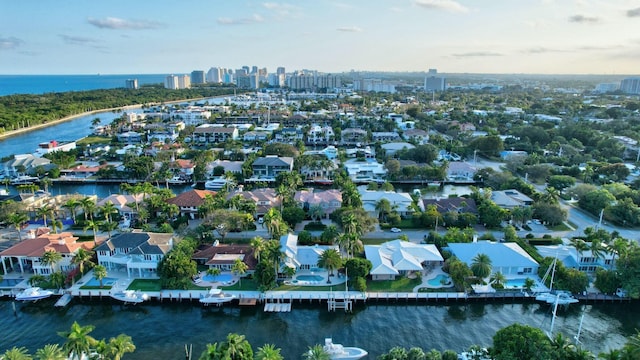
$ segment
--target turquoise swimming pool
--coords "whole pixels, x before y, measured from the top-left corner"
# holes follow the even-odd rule
[[[296,280],[303,281],[321,281],[325,279],[321,276],[317,275],[298,275],[297,277],[296,275]]]
[[[105,286],[112,286],[116,284],[117,282],[117,278],[114,278],[106,277],[102,279],[102,285]],[[100,281],[94,278],[91,278],[91,279],[87,281],[84,285],[84,286],[88,286],[99,287],[100,285]]]
[[[204,281],[211,282],[229,282],[233,280],[233,276],[230,274],[220,274],[218,275],[206,275],[202,277],[203,282]]]
[[[444,274],[440,274],[435,277],[435,278],[427,280],[427,282],[430,286],[435,287],[440,287],[447,286],[451,285],[451,280],[449,276]]]

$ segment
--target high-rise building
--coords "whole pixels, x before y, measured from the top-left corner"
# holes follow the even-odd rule
[[[125,87],[128,89],[137,89],[139,88],[138,81],[137,79],[129,79],[125,80]]]
[[[626,78],[621,81],[621,83],[620,88],[622,92],[629,94],[640,94],[640,77],[632,77],[630,78]]]
[[[428,73],[425,78],[425,83],[424,88],[426,92],[437,91],[444,91],[446,88],[446,78],[437,76],[437,69],[429,69]]]
[[[191,78],[190,76],[191,82],[191,83],[198,84],[203,84],[206,82],[205,77],[205,72],[200,70],[195,70],[191,72]]]
[[[285,71],[285,67],[278,67],[276,71],[276,72],[278,75],[282,75],[286,73]]]
[[[214,83],[218,83],[222,82],[222,73],[223,69],[216,67],[211,67],[207,73],[207,82]]]
[[[252,66],[251,70],[251,74],[254,74],[258,72],[258,67],[254,65],[255,66]]]
[[[173,74],[166,77],[165,80],[164,86],[168,89],[184,89],[189,88],[191,83],[189,75],[173,75]]]

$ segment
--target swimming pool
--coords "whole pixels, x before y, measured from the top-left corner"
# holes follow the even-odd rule
[[[211,282],[229,282],[233,280],[233,276],[230,274],[226,274],[212,275],[208,274],[202,277],[203,282],[204,281]]]
[[[23,281],[25,279],[2,279],[4,280],[0,281],[0,287],[12,287]]]
[[[430,286],[435,287],[441,287],[451,285],[451,280],[449,276],[444,274],[440,274],[435,277],[435,278],[427,280],[427,282]]]
[[[297,277],[296,275],[296,280],[303,281],[321,281],[325,279],[321,276],[317,275],[298,275]]]
[[[112,286],[116,284],[117,282],[117,278],[114,278],[106,277],[102,279],[102,285],[105,286]],[[99,287],[101,282],[94,278],[89,279],[84,285],[85,286]]]
[[[525,278],[517,278],[515,279],[509,279],[505,282],[504,287],[507,288],[515,288],[520,289],[524,287],[524,284],[526,280]],[[537,282],[534,282],[534,287],[538,285]]]

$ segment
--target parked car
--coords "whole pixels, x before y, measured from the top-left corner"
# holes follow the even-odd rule
[[[401,229],[394,227],[389,230],[394,233],[398,233],[402,231]]]

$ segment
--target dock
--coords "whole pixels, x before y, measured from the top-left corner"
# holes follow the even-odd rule
[[[239,301],[239,305],[242,306],[255,306],[257,303],[257,299],[255,298],[240,298]]]
[[[57,307],[64,307],[70,303],[73,298],[72,294],[66,293],[60,297],[56,302],[54,306]]]
[[[267,302],[269,303],[265,303],[264,310],[264,312],[291,312],[292,307],[292,303],[289,302],[285,303],[271,303]]]

